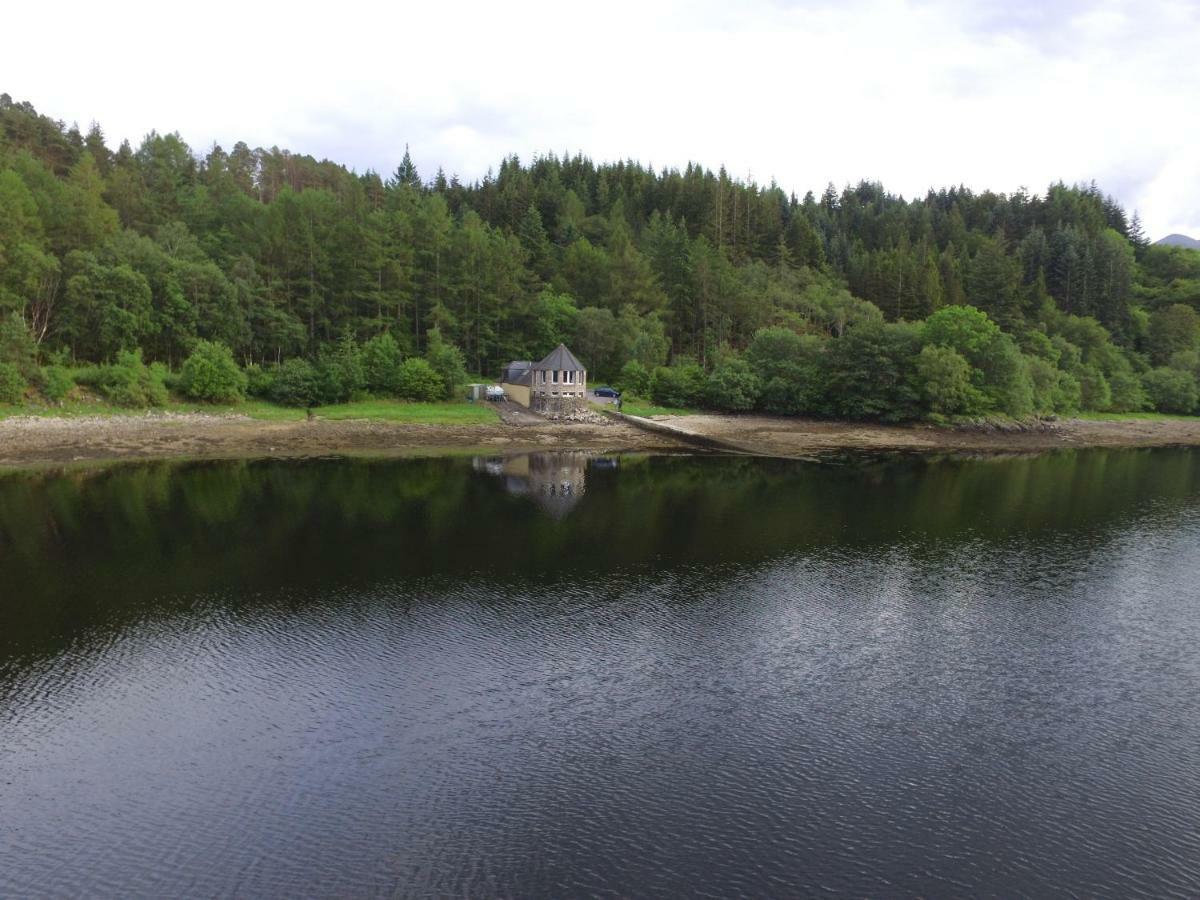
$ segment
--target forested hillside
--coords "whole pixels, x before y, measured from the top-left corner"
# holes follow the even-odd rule
[[[952,187],[905,200],[870,182],[801,197],[694,165],[655,172],[634,162],[596,163],[583,156],[501,160],[497,170],[475,184],[415,170],[406,151],[392,174],[361,173],[276,148],[215,147],[199,154],[174,134],[149,134],[139,146],[109,147],[98,125],[83,134],[0,94],[0,350],[25,383],[40,389],[48,365],[62,378],[81,365],[102,385],[104,364],[131,360],[131,350],[173,372],[199,348],[219,365],[226,348],[249,373],[249,388],[269,396],[281,372],[318,393],[336,370],[328,398],[362,392],[397,392],[400,361],[425,356],[452,392],[458,347],[462,367],[489,378],[510,358],[536,358],[566,340],[599,379],[612,380],[662,403],[885,419],[1144,409],[1194,412],[1200,400],[1200,252],[1148,244],[1137,221],[1095,186],[1050,185],[1043,194],[997,194]]]

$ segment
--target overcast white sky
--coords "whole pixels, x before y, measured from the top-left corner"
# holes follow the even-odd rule
[[[581,151],[599,160],[631,158],[660,167],[695,161],[802,193],[869,177],[908,197],[949,183],[1005,191],[1093,179],[1142,217],[1154,240],[1173,230],[1200,236],[1200,2],[1191,0],[1023,0],[889,0],[705,2],[565,2],[287,3],[210,1],[198,4],[17,3],[5,9],[0,88],[59,120],[101,123],[112,147],[126,137],[136,144],[148,130],[179,131],[197,152],[243,139],[252,146],[278,146],[386,174],[394,169],[407,142],[422,175],[432,177],[438,165],[468,181],[480,177],[506,154]]]

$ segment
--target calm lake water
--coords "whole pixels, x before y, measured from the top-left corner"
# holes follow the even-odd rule
[[[1200,452],[1083,451],[1012,460],[853,459],[825,465],[731,458],[538,456],[532,458],[154,464],[61,474],[0,476],[0,896],[803,896],[1200,896]]]

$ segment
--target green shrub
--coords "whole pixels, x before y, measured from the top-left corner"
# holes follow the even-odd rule
[[[1081,396],[1080,382],[1073,376],[1060,370],[1045,358],[1038,356],[1025,356],[1024,361],[1026,370],[1032,389],[1032,411],[1038,415],[1059,414],[1073,414],[1079,412]]]
[[[753,408],[758,401],[762,388],[761,381],[746,361],[736,357],[725,360],[718,364],[708,376],[705,387],[705,398],[708,404],[717,409],[736,412],[747,411]]]
[[[698,405],[703,398],[706,386],[706,377],[702,368],[693,362],[677,366],[656,368],[651,378],[650,393],[651,399],[657,404],[669,407],[688,407]]]
[[[880,419],[884,421],[900,421],[919,417],[922,409],[920,388],[915,370],[915,362],[921,348],[921,327],[904,322],[888,323],[866,321],[849,328],[843,336],[831,342],[824,358],[823,376],[825,380],[828,411],[834,415],[851,419]]]
[[[147,365],[147,367],[151,381],[161,386],[166,391],[174,389],[178,384],[178,376],[172,373],[168,367],[162,362],[155,361]]]
[[[442,380],[442,399],[457,396],[459,387],[467,383],[467,364],[463,360],[462,351],[450,343],[445,342],[440,331],[435,328],[430,330],[428,346],[425,351],[425,359]]]
[[[71,371],[63,366],[55,365],[48,365],[39,370],[37,382],[39,390],[46,399],[57,404],[62,402],[74,386],[75,382]]]
[[[93,388],[99,390],[102,382],[105,366],[97,365],[83,365],[73,369],[72,374],[75,384]]]
[[[1166,368],[1157,368],[1145,373],[1142,378],[1142,383],[1155,409],[1160,412],[1190,414],[1195,411],[1200,400],[1200,395],[1195,377],[1187,372]]]
[[[1173,353],[1166,367],[1189,372],[1195,376],[1200,376],[1200,353],[1194,350],[1181,351]]]
[[[246,392],[249,396],[265,400],[271,396],[276,377],[276,369],[266,369],[256,364],[251,364],[244,369],[247,380]]]
[[[320,397],[320,387],[317,371],[307,360],[297,358],[286,360],[275,370],[269,396],[274,401],[283,405],[298,407],[307,407],[316,405]]]
[[[1080,381],[1072,374],[1065,372],[1059,372],[1058,383],[1055,392],[1055,410],[1062,414],[1074,414],[1080,411],[1082,404],[1082,391]]]
[[[447,399],[456,396],[460,387],[466,383],[467,375],[463,355],[458,348],[444,341],[438,328],[433,328],[428,333],[428,343],[425,359],[442,380],[442,398]]]
[[[822,364],[826,348],[826,341],[814,335],[802,335],[786,327],[776,326],[758,330],[746,352],[746,360],[763,381],[760,404],[765,411],[781,415],[796,415],[820,409],[823,403],[824,381],[822,375]]]
[[[970,364],[960,353],[948,346],[930,344],[925,346],[917,356],[916,365],[917,376],[922,388],[922,392],[932,417],[978,416],[986,412],[988,399],[972,382],[973,369]]]
[[[229,348],[220,342],[199,341],[182,367],[177,387],[185,396],[197,400],[216,403],[236,403],[244,398],[247,385],[247,377],[237,365]]]
[[[953,305],[939,309],[926,319],[923,328],[922,343],[948,347],[960,353],[974,367],[983,368],[984,355],[992,344],[1000,337],[1001,331],[998,325],[990,319],[984,311],[970,306]]]
[[[1054,395],[1058,385],[1058,370],[1051,362],[1039,355],[1026,355],[1025,360],[1026,369],[1029,376],[1033,392],[1033,410],[1035,414],[1044,415],[1055,413],[1054,400]]]
[[[1081,389],[1081,397],[1082,409],[1090,411],[1101,411],[1110,409],[1112,405],[1112,398],[1111,389],[1108,381],[1100,370],[1093,366],[1084,365],[1078,372]]]
[[[982,391],[988,399],[991,408],[1006,415],[1017,417],[1029,415],[1034,409],[1034,390],[1027,371],[1025,358],[1010,335],[1000,333],[980,354],[977,366],[982,378]]]
[[[617,385],[622,392],[641,397],[645,397],[649,395],[651,376],[650,372],[638,360],[631,360],[622,367],[618,378]]]
[[[1195,351],[1200,337],[1200,316],[1192,307],[1181,304],[1175,304],[1151,313],[1148,326],[1147,342],[1153,360],[1160,365],[1167,362],[1176,352]]]
[[[351,335],[347,333],[335,346],[322,348],[316,368],[319,397],[322,403],[330,404],[343,403],[360,394],[365,388],[366,382],[361,352]]]
[[[98,387],[107,399],[115,405],[132,408],[163,406],[169,397],[163,379],[166,373],[165,367],[158,365],[150,367],[143,362],[140,350],[119,352],[116,363],[101,367],[98,378]]]
[[[397,371],[396,382],[396,394],[402,399],[414,401],[435,401],[444,398],[445,382],[443,378],[424,358],[410,358],[402,363]]]
[[[16,404],[22,402],[26,390],[28,386],[26,381],[16,364],[9,362],[0,362],[0,403],[7,404]]]
[[[397,391],[397,381],[399,369],[403,359],[401,350],[395,339],[388,332],[368,340],[363,346],[361,356],[366,388],[373,393],[383,395],[395,395]]]
[[[1110,376],[1109,381],[1111,396],[1111,403],[1109,409],[1120,412],[1135,411],[1141,411],[1149,408],[1150,402],[1140,379],[1130,371],[1117,371]]]
[[[35,343],[22,317],[18,313],[14,312],[6,316],[0,315],[0,362],[12,364],[25,379],[35,374],[36,370],[35,362],[37,350]]]

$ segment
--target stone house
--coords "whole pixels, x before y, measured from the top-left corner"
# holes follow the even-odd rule
[[[561,344],[540,362],[515,361],[506,366],[501,381],[502,386],[510,399],[540,413],[554,415],[568,414],[586,406],[586,369],[565,345]]]

